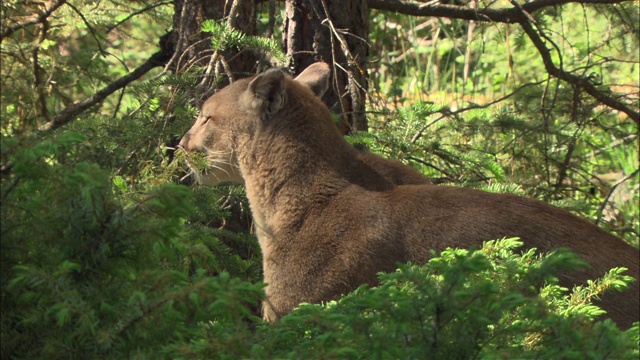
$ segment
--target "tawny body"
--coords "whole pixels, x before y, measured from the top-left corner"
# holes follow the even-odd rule
[[[571,249],[592,265],[589,269],[562,275],[562,282],[568,285],[599,277],[612,267],[628,267],[632,276],[638,278],[638,249],[561,209],[534,200],[510,195],[488,193],[469,189],[430,185],[415,171],[398,163],[379,158],[368,158],[346,143],[331,120],[328,110],[310,89],[322,89],[314,80],[324,81],[326,64],[312,73],[324,75],[292,80],[276,69],[253,78],[240,80],[225,88],[207,100],[197,121],[180,143],[188,151],[207,151],[212,162],[211,174],[200,176],[202,183],[216,184],[222,175],[216,175],[217,168],[236,169],[245,185],[262,251],[267,300],[263,305],[264,319],[276,320],[302,302],[314,303],[335,299],[364,283],[375,285],[377,272],[394,270],[399,262],[424,263],[431,257],[431,250],[441,251],[448,247],[469,247],[493,239],[516,236],[522,239],[526,248],[534,247],[544,252],[562,247]],[[639,318],[638,281],[629,291],[605,295],[602,306],[620,326],[627,327]]]

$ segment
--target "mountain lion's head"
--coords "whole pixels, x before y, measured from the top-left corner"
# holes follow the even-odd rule
[[[208,168],[204,171],[192,170],[197,182],[204,185],[213,185],[224,182],[229,182],[243,184],[243,180],[235,150],[235,144],[246,139],[246,135],[252,133],[259,124],[254,119],[259,118],[265,121],[281,109],[285,102],[284,91],[275,91],[271,88],[273,83],[279,83],[280,78],[288,76],[275,68],[257,77],[252,77],[239,80],[217,92],[205,102],[196,121],[189,131],[182,138],[179,146],[188,152],[200,152],[205,154],[208,161]],[[326,63],[320,62],[310,66],[293,80],[303,86],[299,88],[305,91],[311,90],[316,96],[321,97],[328,88],[330,69]]]

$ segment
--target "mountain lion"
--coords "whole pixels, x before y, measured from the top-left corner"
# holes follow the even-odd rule
[[[639,251],[622,240],[567,212],[539,201],[506,194],[495,194],[469,189],[425,184],[427,179],[413,176],[419,173],[399,163],[360,153],[345,141],[332,121],[328,110],[317,95],[326,90],[329,68],[324,64],[315,64],[296,79],[291,79],[280,70],[272,69],[260,75],[236,81],[206,100],[194,125],[184,136],[179,144],[185,151],[205,151],[211,166],[207,172],[197,174],[196,179],[204,185],[228,181],[244,182],[262,252],[266,299],[262,306],[265,320],[276,320],[303,302],[317,303],[338,298],[364,283],[377,284],[376,273],[395,271],[398,262],[426,263],[431,256],[431,249],[439,252],[448,247],[468,248],[487,240],[508,237],[520,237],[527,248],[536,247],[540,252],[562,247],[569,248],[590,264],[590,268],[561,275],[561,283],[566,286],[601,276],[612,267],[625,266],[637,280],[639,269]],[[600,304],[620,327],[626,328],[639,319],[638,280],[626,292],[606,294]]]

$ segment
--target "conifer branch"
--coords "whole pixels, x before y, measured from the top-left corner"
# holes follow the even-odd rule
[[[66,5],[68,5],[82,20],[94,39],[99,51],[103,56],[107,55],[106,51],[103,48],[100,41],[99,37],[91,24],[80,10],[73,5],[73,4],[70,3]]]
[[[110,32],[125,22],[136,16],[158,7],[171,4],[174,2],[170,1],[164,1],[158,3],[152,4],[146,7],[139,10],[133,12],[127,16],[123,19],[119,21],[115,24],[108,27],[105,32],[108,33]]]
[[[108,96],[132,82],[138,79],[154,68],[164,65],[173,53],[173,45],[170,40],[171,32],[160,38],[161,51],[155,53],[146,61],[142,65],[131,72],[110,84],[90,97],[69,106],[56,115],[53,120],[41,126],[38,130],[40,132],[48,132],[58,128],[74,120],[78,115],[102,101]]]
[[[540,85],[544,81],[532,82],[520,86],[510,93],[506,95],[483,104],[470,103],[469,106],[452,111],[448,107],[440,111],[441,115],[434,120],[430,121],[421,127],[421,129],[415,133],[413,137],[410,139],[409,144],[415,144],[417,140],[421,138],[426,130],[434,124],[448,117],[456,117],[460,114],[475,109],[484,109],[506,100],[510,98],[527,87]]]
[[[108,96],[144,75],[153,68],[161,65],[158,61],[158,57],[163,54],[159,52],[153,55],[142,65],[130,73],[115,81],[96,93],[90,97],[69,106],[55,116],[53,120],[45,124],[39,128],[39,132],[47,132],[58,128],[72,121],[81,113],[98,103],[102,101]]]
[[[66,3],[66,0],[57,0],[49,3],[50,7],[46,8],[41,14],[32,16],[23,21],[18,22],[4,30],[0,34],[0,43],[4,38],[13,34],[14,32],[26,27],[32,25],[40,23],[44,21],[55,11],[61,6]]]

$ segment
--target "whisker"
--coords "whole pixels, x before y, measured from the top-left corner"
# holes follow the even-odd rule
[[[219,166],[211,164],[210,165],[211,167],[222,171],[226,173],[226,175],[230,176],[231,175],[228,171],[224,169]],[[212,174],[218,178],[219,180],[219,177],[214,174]],[[204,172],[207,174],[208,174],[208,172]]]

